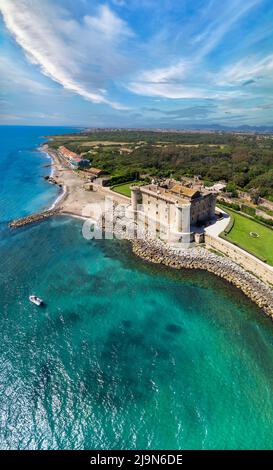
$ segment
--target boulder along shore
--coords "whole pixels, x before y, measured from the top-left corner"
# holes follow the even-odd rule
[[[246,271],[230,259],[226,257],[218,256],[204,248],[198,247],[199,248],[181,249],[178,251],[169,247],[159,240],[132,240],[132,250],[134,254],[146,261],[157,264],[162,264],[177,269],[194,269],[205,270],[214,274],[224,279],[239,289],[249,298],[255,303],[273,320],[273,291],[271,287],[260,280],[252,274]]]

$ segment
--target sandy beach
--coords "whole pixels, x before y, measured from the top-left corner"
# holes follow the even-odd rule
[[[103,205],[106,197],[112,197],[116,203],[130,203],[130,199],[117,194],[111,191],[110,188],[104,188],[98,185],[93,184],[93,191],[85,189],[84,185],[89,182],[88,177],[82,172],[77,172],[67,167],[62,160],[54,150],[49,148],[46,143],[41,149],[44,152],[52,159],[52,170],[51,175],[53,175],[54,181],[62,188],[62,192],[58,197],[50,209],[56,208],[60,208],[61,213],[83,218],[90,218],[96,220],[98,213],[98,205]]]

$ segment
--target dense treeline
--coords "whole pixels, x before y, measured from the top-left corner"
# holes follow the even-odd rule
[[[138,142],[143,141],[150,143],[167,142],[181,144],[225,144],[232,142],[233,138],[232,134],[222,133],[191,133],[169,132],[165,132],[138,130],[118,130],[114,131],[104,130],[96,130],[88,133],[82,132],[82,137],[87,137],[89,141],[97,141],[128,142]]]
[[[230,188],[248,190],[255,188],[260,196],[273,200],[273,138],[253,135],[241,135],[216,133],[202,134],[183,134],[155,132],[127,131],[97,131],[90,134],[83,134],[79,137],[67,140],[63,136],[63,142],[59,138],[52,143],[56,148],[60,143],[90,159],[92,165],[106,170],[116,177],[125,173],[138,171],[143,174],[178,177],[199,175],[208,182],[223,180],[229,183]],[[127,149],[131,149],[131,153],[122,152],[122,146],[115,144],[118,142],[126,142]],[[112,142],[106,146],[103,145],[103,141]],[[92,147],[92,142],[96,142],[96,147]]]
[[[68,134],[64,136],[54,136],[57,143],[60,140],[69,142],[70,140],[79,144],[82,142],[102,142],[109,141],[114,143],[123,142],[135,144],[139,142],[144,142],[153,144],[158,143],[193,144],[202,144],[215,145],[231,144],[237,142],[255,142],[257,136],[249,134],[232,134],[221,132],[202,133],[192,132],[168,132],[133,130],[119,130],[113,131],[104,129],[106,130],[95,130],[91,132],[82,132],[78,134]]]

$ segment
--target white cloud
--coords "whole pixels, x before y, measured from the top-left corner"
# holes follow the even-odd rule
[[[264,79],[269,78],[273,84],[272,76],[273,66],[273,53],[263,58],[258,59],[257,57],[251,56],[239,61],[233,65],[225,68],[218,74],[217,79],[219,84],[228,85],[236,85],[241,84],[249,80]]]
[[[133,33],[126,23],[114,13],[110,9],[107,5],[102,5],[99,9],[98,16],[94,17],[90,16],[85,16],[84,20],[86,24],[95,30],[99,33],[105,35],[106,38],[113,40],[122,36],[132,36]]]
[[[129,37],[132,33],[127,24],[105,5],[99,7],[96,16],[85,16],[82,22],[76,20],[69,16],[67,11],[58,7],[49,0],[11,0],[0,0],[0,9],[7,27],[17,42],[24,50],[30,60],[41,67],[43,73],[67,89],[93,102],[107,104],[117,109],[125,109],[120,104],[109,100],[101,90],[106,88],[109,75],[114,76],[128,65],[127,62],[118,50],[119,43],[124,38]]]
[[[175,82],[182,79],[185,75],[186,69],[186,64],[181,60],[177,62],[177,63],[165,68],[158,68],[147,72],[143,72],[139,77],[141,81],[147,82],[151,81],[154,83],[166,83]]]
[[[182,61],[165,68],[158,68],[143,72],[138,75],[136,80],[129,83],[128,88],[131,91],[137,94],[148,96],[158,96],[171,99],[192,98],[199,98],[204,97],[204,92],[198,88],[190,87],[182,83],[182,81],[187,75],[188,71],[186,62]]]
[[[39,81],[34,79],[29,75],[27,74],[25,70],[19,63],[12,60],[8,56],[2,55],[0,58],[0,83],[6,91],[10,86],[13,90],[15,85],[18,89],[23,89],[32,93],[41,95],[42,94],[47,94],[51,92],[51,88],[47,86]]]
[[[171,99],[175,99],[206,98],[206,93],[202,90],[197,88],[193,88],[185,86],[179,84],[167,83],[163,83],[145,82],[138,81],[134,82],[131,82],[128,87],[129,90],[137,94],[146,96],[155,97],[162,97]]]
[[[198,43],[203,43],[204,45],[197,52],[196,59],[199,60],[203,58],[213,50],[230,30],[236,23],[252,9],[259,5],[264,0],[230,0],[227,5],[222,8],[218,15],[216,15],[214,10],[214,16],[216,16],[216,20],[211,21],[205,29],[195,37],[194,41]],[[210,4],[211,8],[215,8],[213,3]]]
[[[231,28],[250,10],[259,4],[263,0],[230,0],[225,8],[219,8],[219,3],[212,0],[203,12],[203,17],[207,16],[206,27],[198,32],[199,33],[191,38],[192,44],[195,50],[191,52],[190,59],[178,58],[177,63],[173,63],[165,68],[156,68],[144,71],[128,84],[127,88],[136,94],[153,97],[155,96],[172,99],[211,98],[217,98],[222,92],[222,90],[213,90],[211,84],[216,82],[206,71],[204,74],[204,58],[216,47]],[[230,92],[226,89],[224,95]]]
[[[69,119],[82,119],[82,114],[87,113],[90,120],[95,116],[98,121],[118,126],[118,118],[124,123],[128,117],[133,119],[133,114],[119,113],[108,114],[109,121],[102,119],[96,107],[75,100],[68,90],[94,103],[106,104],[118,109],[129,109],[115,102],[111,93],[123,94],[124,88],[137,95],[152,98],[139,101],[141,107],[145,101],[164,102],[164,106],[169,106],[168,100],[172,100],[171,106],[176,106],[175,100],[193,100],[193,105],[214,102],[218,107],[216,118],[241,117],[246,109],[256,114],[272,116],[272,109],[267,106],[267,98],[273,94],[273,54],[262,57],[263,46],[256,42],[265,37],[263,26],[270,22],[270,16],[267,12],[257,17],[257,22],[249,35],[249,21],[240,23],[250,11],[255,14],[254,8],[265,0],[204,0],[193,6],[191,16],[181,2],[146,0],[77,0],[0,0],[0,12],[10,33],[25,52],[26,56],[36,66],[26,67],[25,59],[19,62],[21,56],[8,46],[4,56],[0,56],[0,89],[3,97],[19,96],[18,90],[23,89],[19,104],[25,113],[24,94],[27,109],[33,109],[33,104],[28,102],[29,95],[26,90],[36,94],[32,102],[38,106],[46,102],[41,117],[45,118],[54,106]],[[61,89],[39,74],[40,70],[68,91],[59,93]],[[122,13],[133,23],[137,34],[133,33]],[[147,18],[153,14],[152,21],[143,26],[143,18]],[[268,46],[263,49],[269,51],[269,35],[272,29],[267,24]],[[168,119],[187,119],[183,116],[167,115]],[[127,92],[126,97],[134,103],[138,101],[136,97],[129,97]],[[235,40],[237,33],[241,40],[238,46]],[[252,51],[261,51],[255,56],[248,53]],[[12,113],[16,107],[13,103],[11,111],[5,111]],[[101,107],[101,113],[106,113],[105,107]],[[66,99],[70,104],[63,108]],[[151,113],[152,117],[156,119],[157,113]],[[257,40],[257,25],[260,32]],[[227,67],[227,60],[233,62]],[[136,112],[135,119],[140,119]],[[36,99],[41,94],[41,100]]]
[[[0,123],[2,122],[4,123],[18,121],[22,120],[23,118],[20,116],[12,114],[8,114],[2,113],[0,111]]]

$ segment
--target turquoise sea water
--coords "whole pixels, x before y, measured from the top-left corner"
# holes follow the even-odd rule
[[[75,131],[75,129],[67,128],[45,127],[27,127],[0,126],[0,173],[1,177],[0,192],[0,223],[18,217],[26,215],[34,211],[46,208],[55,200],[59,190],[54,186],[47,183],[42,177],[50,174],[50,168],[47,168],[51,161],[45,154],[37,151],[41,144],[47,140],[43,137],[49,135],[66,133]]]
[[[10,218],[7,210],[2,219],[0,246],[0,449],[31,449],[214,449],[273,448],[273,324],[238,291],[214,276],[198,272],[178,272],[146,264],[132,256],[127,243],[116,241],[85,241],[81,233],[82,221],[61,217],[11,232],[4,222]],[[13,150],[13,171],[21,167],[20,157],[22,153],[30,166],[38,164],[29,181],[29,196],[10,206],[19,213],[52,201],[52,186],[44,186],[39,173],[45,157],[30,152],[28,158],[24,151],[35,147],[40,132],[30,140],[20,140]],[[28,303],[28,295],[34,292],[44,298],[47,304],[42,310]],[[6,199],[14,200],[7,188]]]

